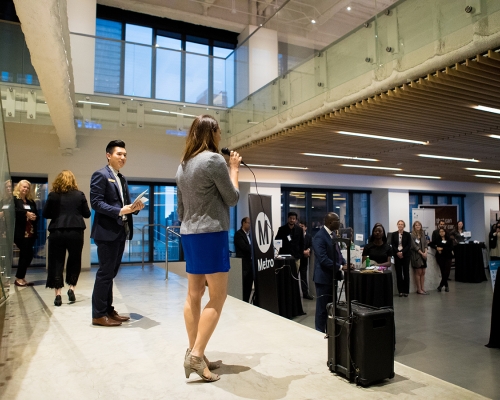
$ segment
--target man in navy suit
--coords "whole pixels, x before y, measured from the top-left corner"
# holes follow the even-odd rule
[[[333,296],[333,280],[334,274],[347,264],[341,253],[338,244],[333,245],[332,238],[336,238],[335,231],[339,229],[340,224],[340,220],[338,215],[334,213],[328,213],[325,218],[324,225],[316,234],[313,238],[312,245],[315,257],[315,262],[313,280],[315,284],[317,301],[316,300],[315,330],[326,333],[327,311],[327,304],[332,302]]]
[[[124,316],[120,316],[114,309],[112,305],[113,299],[113,280],[118,271],[123,253],[126,240],[132,239],[133,228],[132,219],[132,213],[137,213],[145,207],[141,201],[131,204],[127,183],[120,170],[125,165],[127,154],[124,141],[119,140],[113,140],[106,146],[106,156],[108,160],[108,165],[94,173],[91,178],[90,187],[90,201],[95,213],[91,236],[96,244],[99,263],[99,268],[97,272],[92,297],[92,324],[103,326],[118,326],[131,318]]]

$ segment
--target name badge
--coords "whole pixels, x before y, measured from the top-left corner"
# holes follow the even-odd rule
[[[419,244],[420,242],[419,238],[418,240],[417,238],[415,241],[416,244]]]
[[[442,243],[445,244],[448,242],[446,240],[442,240]]]
[[[402,246],[398,246],[398,250],[401,251],[402,250]]]
[[[9,209],[9,205],[3,205],[2,209],[5,209],[3,210],[8,209]]]
[[[24,209],[29,210],[31,209],[30,205],[26,204],[23,205]]]
[[[290,242],[292,240],[291,235],[288,235],[287,238]]]
[[[113,183],[117,182],[113,179],[109,178],[108,177],[108,181],[112,182]]]

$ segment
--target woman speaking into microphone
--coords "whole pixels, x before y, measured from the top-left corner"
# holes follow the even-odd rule
[[[188,291],[184,309],[185,322],[189,343],[184,362],[186,378],[193,372],[197,373],[204,381],[211,382],[218,380],[219,376],[209,371],[219,367],[219,363],[210,363],[204,355],[207,344],[218,322],[227,294],[229,263],[228,232],[229,228],[229,207],[237,204],[239,198],[238,175],[241,158],[237,152],[230,152],[229,169],[223,156],[219,154],[219,143],[221,139],[221,132],[217,121],[209,115],[195,117],[188,134],[185,147],[176,176],[177,188],[178,214],[181,225],[180,233],[186,262],[186,270],[188,278]],[[209,300],[205,308],[201,311],[201,300],[205,290],[205,282],[208,282]]]

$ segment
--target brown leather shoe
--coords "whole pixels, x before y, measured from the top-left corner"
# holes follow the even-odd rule
[[[108,317],[112,319],[113,320],[121,322],[123,322],[127,321],[131,318],[127,316],[120,316],[114,309],[112,313],[108,313]]]
[[[107,316],[102,316],[104,317],[96,318],[92,318],[92,325],[107,326],[105,327],[120,326],[121,324],[121,322],[117,321],[112,319]]]

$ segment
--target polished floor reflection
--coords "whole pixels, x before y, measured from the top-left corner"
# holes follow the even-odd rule
[[[11,296],[1,344],[0,399],[91,399],[106,398],[129,399],[324,399],[333,397],[343,399],[416,399],[465,399],[482,398],[479,390],[467,390],[438,375],[420,372],[417,364],[424,361],[419,354],[430,347],[437,351],[448,342],[450,352],[458,353],[465,337],[469,336],[468,344],[481,356],[483,365],[476,365],[476,380],[482,368],[489,368],[491,376],[495,370],[489,366],[500,352],[484,348],[482,340],[486,329],[462,328],[462,324],[452,327],[453,322],[457,323],[457,313],[450,312],[450,308],[480,303],[469,295],[463,301],[459,291],[428,296],[410,296],[405,304],[396,299],[396,314],[414,314],[398,321],[398,339],[394,379],[368,388],[360,388],[329,372],[326,366],[327,348],[322,334],[304,325],[285,319],[233,298],[228,298],[218,327],[213,336],[206,353],[209,359],[221,359],[224,365],[217,371],[221,376],[221,380],[211,384],[203,383],[195,374],[185,380],[182,364],[187,343],[182,313],[187,281],[172,273],[166,282],[162,268],[123,267],[116,278],[115,293],[115,307],[121,313],[130,314],[132,320],[120,327],[108,328],[92,326],[90,302],[95,270],[82,273],[76,292],[77,301],[70,305],[65,294],[62,307],[55,307],[53,291],[45,288],[45,271],[28,272],[27,279],[36,282],[34,287],[18,288],[11,285]],[[444,368],[460,376],[466,366],[453,361],[444,349],[441,363],[431,366],[437,370]],[[491,378],[489,385],[490,389],[497,383]],[[305,301],[309,309],[315,301]],[[445,331],[445,325],[445,319],[451,330]],[[432,307],[436,311],[432,316],[429,311]],[[478,285],[477,291],[486,290]]]

